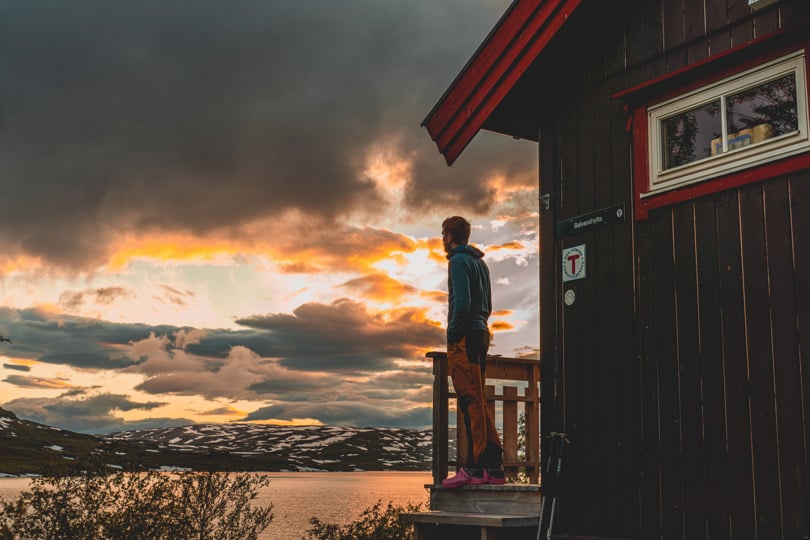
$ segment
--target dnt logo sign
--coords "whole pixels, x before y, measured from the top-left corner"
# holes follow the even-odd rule
[[[563,282],[566,282],[581,279],[586,277],[586,246],[584,244],[567,248],[562,250],[562,268]]]

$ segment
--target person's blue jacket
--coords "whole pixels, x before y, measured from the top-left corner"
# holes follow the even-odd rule
[[[489,271],[487,266],[482,259],[484,253],[473,246],[467,245],[453,247],[447,254],[448,263],[448,290],[449,294],[447,336],[447,343],[458,343],[468,331],[489,330],[488,321],[491,311],[491,287]]]

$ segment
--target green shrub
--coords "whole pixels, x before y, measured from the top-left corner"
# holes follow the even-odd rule
[[[317,518],[310,518],[311,528],[306,531],[308,536],[302,537],[306,540],[402,540],[413,537],[413,524],[400,523],[399,518],[400,514],[421,511],[423,504],[408,504],[406,506],[394,505],[391,501],[383,511],[381,500],[369,508],[363,511],[360,518],[356,521],[344,526],[323,523]]]
[[[190,539],[203,540],[255,540],[273,519],[272,505],[255,507],[253,503],[260,489],[269,483],[269,478],[255,473],[187,472],[169,474],[149,471],[139,473],[111,472],[104,466],[98,464],[60,471],[33,479],[30,488],[15,499],[0,502],[0,538],[19,540],[81,540],[85,539],[136,540]]]

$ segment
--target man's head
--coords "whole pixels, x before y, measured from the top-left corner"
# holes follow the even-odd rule
[[[453,216],[444,220],[442,224],[442,235],[445,252],[449,252],[453,245],[466,245],[469,240],[471,229],[470,223],[464,218],[460,216]]]

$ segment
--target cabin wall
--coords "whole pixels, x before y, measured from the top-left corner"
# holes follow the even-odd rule
[[[810,436],[806,423],[810,408],[810,236],[810,171],[775,178],[650,212],[648,220],[634,221],[632,209],[632,141],[626,129],[628,116],[614,93],[717,54],[781,27],[810,19],[810,1],[783,1],[753,13],[745,1],[671,0],[634,0],[624,3],[584,2],[548,48],[546,59],[532,69],[556,82],[534,85],[548,115],[539,119],[541,194],[551,194],[553,209],[541,215],[541,245],[555,247],[541,253],[541,347],[543,362],[542,432],[564,431],[571,441],[564,453],[557,532],[641,539],[804,538],[810,536],[809,467]],[[626,206],[626,221],[555,239],[552,226],[558,221],[621,204]],[[561,283],[561,249],[586,244],[587,278]],[[568,289],[577,295],[569,307],[562,299]]]

